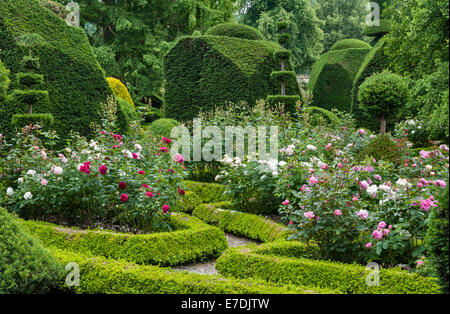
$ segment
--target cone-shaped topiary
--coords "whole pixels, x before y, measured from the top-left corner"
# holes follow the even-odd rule
[[[112,77],[111,77],[106,78],[106,79],[113,92],[114,96],[121,98],[127,101],[134,107],[134,103],[129,92],[127,88],[121,81],[117,79]]]
[[[279,104],[283,105],[286,111],[294,112],[297,102],[300,102],[300,95],[287,95],[286,90],[286,82],[293,79],[297,80],[296,75],[294,71],[288,71],[286,67],[286,63],[287,65],[291,56],[291,52],[285,48],[289,44],[290,35],[286,33],[288,25],[284,20],[277,22],[277,26],[280,33],[278,37],[278,41],[281,46],[281,50],[274,51],[274,57],[280,61],[281,65],[281,71],[273,71],[271,74],[271,79],[277,83],[281,84],[281,91],[280,95],[269,95],[267,98],[268,103],[272,106],[275,106]],[[284,19],[284,13],[283,7],[281,7],[282,13],[282,19]]]
[[[58,282],[63,276],[63,269],[43,246],[40,241],[34,238],[26,232],[15,217],[2,208],[0,209],[0,294],[35,293],[45,293],[57,286]]]

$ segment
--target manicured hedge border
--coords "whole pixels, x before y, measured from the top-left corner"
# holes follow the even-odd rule
[[[223,209],[225,207],[230,204],[223,202],[222,203],[210,204],[201,204],[195,208],[192,214],[198,218],[209,224],[217,226],[221,229],[228,232],[264,242],[268,242],[280,239],[286,239],[290,234],[289,230],[284,226],[276,223],[261,216],[235,211]]]
[[[185,181],[184,186],[186,190],[195,193],[199,197],[202,203],[214,203],[224,201],[228,201],[224,194],[225,190],[225,186],[215,183],[206,183],[194,181]]]
[[[378,293],[393,294],[435,294],[439,292],[439,286],[434,278],[429,278],[396,269],[380,269],[380,285],[369,287],[365,280],[370,273],[364,266],[338,263],[326,261],[312,260],[304,258],[282,257],[256,254],[258,251],[249,247],[230,249],[218,259],[216,266],[220,273],[227,276],[233,276],[239,278],[255,278],[277,283],[296,284],[339,290],[344,293],[357,294],[367,293],[374,294]]]
[[[292,285],[282,285],[269,283],[259,280],[224,278],[218,275],[206,275],[175,271],[168,268],[163,268],[155,266],[142,266],[123,261],[110,260],[103,257],[94,257],[57,249],[51,249],[52,254],[63,264],[77,263],[80,270],[80,286],[70,288],[72,292],[91,294],[206,294],[305,294],[320,293],[329,294],[337,292],[330,289],[314,288]],[[64,282],[60,282],[61,288],[65,290],[69,289]]]
[[[33,234],[40,238],[45,246],[52,246],[78,252],[89,252],[94,255],[99,255],[115,259],[122,259],[139,264],[147,264],[168,266],[208,259],[220,255],[228,246],[224,233],[220,229],[206,224],[196,218],[179,213],[172,213],[172,223],[175,231],[150,234],[141,234],[137,235],[113,232],[80,230],[62,227],[47,223],[31,221],[22,221],[23,225]]]

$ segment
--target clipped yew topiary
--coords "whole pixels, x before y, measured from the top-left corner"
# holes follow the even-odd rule
[[[171,50],[164,56],[165,74],[165,98],[164,110],[167,117],[183,121],[191,120],[201,111],[206,112],[212,110],[217,106],[222,106],[231,102],[236,103],[245,102],[249,106],[254,106],[257,100],[264,99],[269,95],[280,94],[280,85],[271,79],[271,72],[279,69],[280,61],[274,58],[274,52],[280,50],[280,44],[259,40],[252,40],[222,36],[191,36],[180,38]],[[296,78],[292,77],[286,84],[286,95],[300,95],[300,90]],[[292,71],[292,64],[287,61],[285,70]]]
[[[233,23],[224,23],[215,26],[209,29],[205,34],[206,35],[221,36],[225,36],[253,40],[264,40],[263,35],[256,29],[252,27],[243,24]]]
[[[116,97],[117,106],[117,110],[116,117],[117,115],[116,125],[119,129],[121,134],[125,134],[129,133],[130,129],[130,126],[131,122],[138,120],[138,116],[135,109],[133,105],[131,104],[126,100],[119,97]]]
[[[39,89],[44,85],[44,79],[43,75],[39,74],[40,66],[39,58],[34,56],[32,52],[36,47],[43,44],[43,38],[37,34],[26,33],[19,38],[19,44],[24,47],[28,48],[29,52],[22,60],[22,70],[26,72],[18,72],[16,76],[17,83],[20,89],[17,89],[12,92],[10,100],[17,113],[13,115],[11,120],[11,124],[20,128],[26,125],[38,123],[43,126],[51,126],[54,122],[54,118],[52,114],[44,112],[51,110],[51,106],[48,91]],[[40,113],[33,113],[33,110]]]
[[[408,101],[409,93],[407,84],[401,76],[387,72],[373,75],[366,79],[359,89],[358,94],[359,107],[368,118],[379,121],[380,129],[380,134],[385,134],[387,120],[394,118],[397,113],[406,103]]]
[[[369,52],[370,48],[354,48],[331,51],[323,54],[315,64],[312,69],[308,88],[314,97],[311,105],[329,110],[335,108],[342,111],[351,112],[352,89],[355,77],[358,72],[365,57]]]
[[[34,238],[26,232],[15,217],[2,208],[0,208],[0,294],[35,293],[46,293],[57,285],[63,274],[63,269],[37,239]]]
[[[300,97],[299,93],[291,95],[287,94],[286,89],[286,83],[294,79],[297,79],[296,75],[294,71],[290,71],[286,69],[286,64],[290,63],[291,52],[286,49],[290,36],[286,33],[287,29],[287,23],[283,20],[277,23],[279,34],[279,42],[281,46],[281,49],[274,52],[275,59],[279,60],[281,67],[281,71],[273,71],[271,74],[271,79],[277,84],[281,85],[281,90],[279,95],[269,95],[267,98],[268,103],[272,106],[280,105],[284,105],[284,110],[291,112],[295,112],[297,102],[300,102]],[[284,19],[284,11],[281,7],[282,13],[282,19]]]
[[[0,61],[0,103],[5,100],[8,89],[10,82],[8,75],[9,75],[9,71],[5,68],[1,60]]]
[[[347,49],[359,49],[357,48],[364,49],[370,49],[371,45],[361,40],[355,39],[345,39],[340,41],[339,41],[334,44],[331,49],[331,51]]]
[[[79,132],[83,136],[92,136],[91,123],[99,123],[101,114],[101,103],[105,102],[111,91],[100,67],[94,56],[84,29],[68,26],[66,21],[48,9],[41,6],[41,1],[35,0],[2,0],[0,7],[0,56],[6,68],[11,71],[11,78],[20,72],[25,72],[22,68],[22,58],[29,52],[26,48],[19,45],[18,38],[27,33],[36,33],[44,39],[44,44],[36,48],[34,53],[39,59],[40,73],[46,79],[41,89],[47,91],[50,99],[50,107],[40,112],[32,110],[35,113],[48,113],[53,115],[55,123],[52,127],[58,132],[64,143],[64,137],[69,135],[71,130]],[[12,103],[0,104],[0,128],[4,134],[14,132],[10,120],[14,114],[19,113]],[[17,81],[12,80],[10,90],[18,89],[19,85]],[[34,60],[27,60],[29,66],[33,64]]]
[[[115,96],[123,99],[130,103],[134,108],[134,103],[129,92],[127,88],[120,80],[113,77],[107,77],[106,79],[114,95]]]

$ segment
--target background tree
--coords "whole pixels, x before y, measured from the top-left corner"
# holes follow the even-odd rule
[[[214,25],[228,21],[232,18],[234,0],[121,0],[117,1],[109,0],[78,0],[81,14],[81,24],[90,36],[90,40],[97,58],[108,76],[116,77],[126,84],[133,98],[138,102],[147,101],[151,95],[160,91],[163,71],[162,58],[165,52],[170,48],[171,44],[178,36],[192,34],[196,29],[203,32]],[[57,0],[63,4],[67,4],[70,0]]]
[[[406,107],[407,111],[402,114],[407,118],[417,117],[421,120],[429,121],[437,110],[443,112],[448,111],[448,104],[445,100],[449,82],[449,0],[437,0],[433,1],[423,0],[392,0],[391,6],[385,11],[385,15],[391,20],[390,33],[385,37],[386,43],[385,53],[391,61],[390,67],[396,72],[410,78],[411,100]],[[431,131],[429,139],[449,141],[444,132],[437,132]],[[439,125],[448,125],[448,115],[443,115],[440,120]],[[435,117],[441,115],[437,113]]]
[[[364,38],[362,32],[366,17],[368,13],[366,10],[367,0],[335,0],[331,1],[327,0],[314,0],[312,3],[317,16],[323,23],[321,27],[324,34],[323,47],[324,52],[328,52],[335,43],[341,40],[350,38],[363,40]]]
[[[323,33],[320,28],[321,22],[317,17],[312,6],[308,0],[285,0],[283,6],[285,10],[285,20],[288,24],[287,31],[291,35],[290,48],[292,52],[292,60],[296,73],[308,72],[322,51],[322,45]],[[264,35],[267,40],[277,41],[278,32],[277,23],[281,18],[281,9],[278,0],[238,0],[239,22],[256,28]]]

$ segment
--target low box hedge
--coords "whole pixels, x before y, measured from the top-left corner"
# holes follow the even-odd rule
[[[207,225],[198,219],[181,213],[172,213],[172,224],[175,231],[149,234],[129,234],[98,230],[80,230],[58,226],[48,223],[22,220],[22,224],[33,234],[37,236],[46,246],[52,246],[77,252],[89,252],[94,255],[98,255],[116,259],[122,259],[139,264],[147,264],[168,266],[208,259],[216,257],[222,253],[228,246],[224,233],[219,228]]]
[[[290,231],[285,227],[261,216],[235,211],[224,209],[223,208],[227,206],[227,203],[218,203],[214,204],[201,204],[194,209],[193,216],[198,218],[209,224],[217,226],[221,229],[228,232],[264,242],[269,242],[278,239],[285,239],[290,235]]]
[[[342,291],[342,293],[357,294],[363,294],[367,293],[374,294],[380,293],[387,294],[435,294],[439,292],[439,286],[434,278],[425,277],[396,269],[380,269],[379,276],[379,286],[367,286],[366,277],[372,273],[363,266],[354,264],[345,264],[334,262],[314,260],[303,258],[284,257],[256,254],[256,250],[250,247],[230,249],[218,259],[216,266],[220,273],[227,276],[233,276],[239,278],[255,278],[277,283],[306,285]]]
[[[104,257],[95,257],[59,249],[51,248],[51,252],[62,264],[77,263],[80,271],[80,285],[68,288],[64,282],[60,282],[61,289],[77,293],[96,294],[309,294],[318,293],[329,294],[337,292],[330,289],[312,288],[294,285],[282,285],[264,282],[260,280],[225,278],[219,275],[213,275],[195,274],[176,271],[169,268],[163,268],[156,266],[145,266],[133,264],[126,261],[111,260]]]
[[[186,190],[195,193],[200,199],[202,203],[214,203],[228,200],[224,194],[225,190],[225,186],[215,183],[206,183],[194,181],[184,181],[184,186]]]

